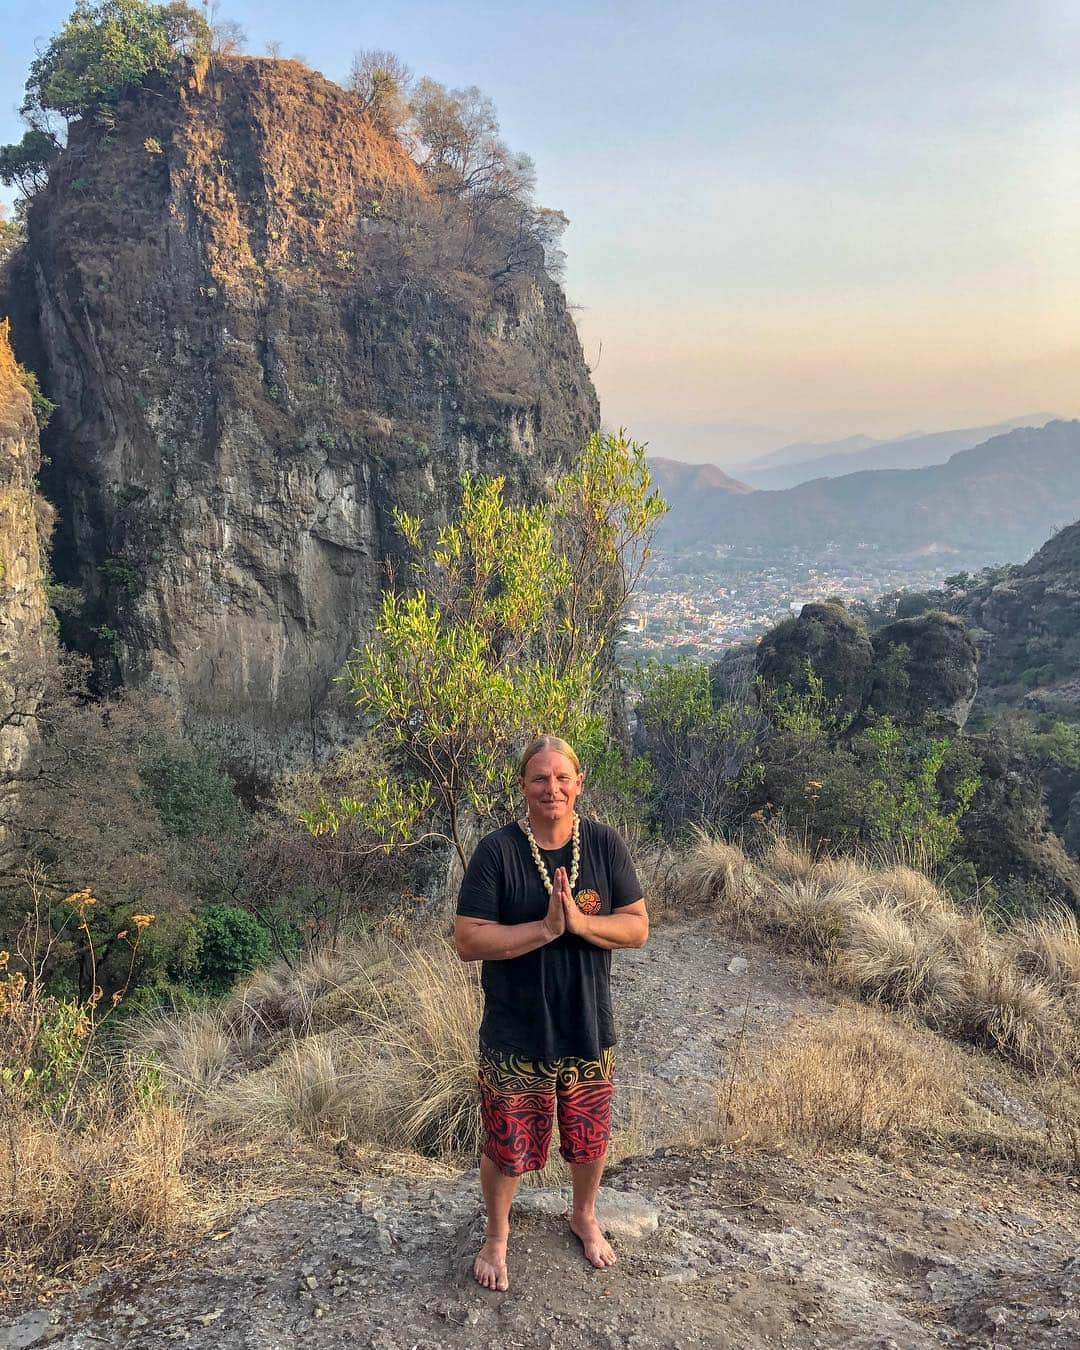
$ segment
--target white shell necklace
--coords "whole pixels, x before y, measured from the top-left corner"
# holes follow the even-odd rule
[[[534,835],[527,813],[522,824],[528,840],[532,856],[547,894],[551,896],[553,889],[553,882]],[[573,844],[569,886],[571,893],[578,880],[580,864],[580,817],[575,813],[573,817],[572,840]]]

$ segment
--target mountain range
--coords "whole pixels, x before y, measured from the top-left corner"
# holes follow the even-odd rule
[[[672,508],[660,531],[659,545],[672,553],[718,545],[760,549],[765,555],[793,546],[814,557],[830,551],[872,549],[896,559],[940,555],[961,568],[1026,557],[1056,528],[1080,517],[1080,419],[1012,430],[952,455],[945,463],[917,468],[864,470],[835,477],[822,477],[782,490],[748,490],[748,485],[719,470],[667,460],[650,460],[656,481]]]
[[[1022,427],[1041,427],[1054,419],[1054,414],[1044,412],[1028,414],[987,426],[956,429],[936,433],[912,432],[897,438],[882,440],[860,435],[828,443],[795,442],[746,463],[729,466],[730,471],[757,489],[783,489],[820,477],[832,477],[870,469],[918,468],[945,462],[952,454],[972,448],[994,437]]]

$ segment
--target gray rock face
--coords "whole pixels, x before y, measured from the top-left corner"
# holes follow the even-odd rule
[[[446,517],[463,471],[505,472],[512,496],[533,495],[598,425],[598,406],[564,296],[537,261],[497,282],[453,267],[433,226],[409,227],[432,208],[430,189],[403,149],[364,121],[352,96],[296,63],[240,58],[222,61],[177,94],[155,92],[120,108],[115,131],[79,130],[29,215],[29,246],[14,271],[11,298],[19,348],[59,407],[46,445],[61,518],[55,567],[88,595],[82,628],[69,634],[124,684],[155,687],[173,698],[191,729],[210,734],[255,773],[319,755],[354,725],[353,711],[336,677],[356,644],[369,634],[388,559],[402,561],[391,511],[397,505],[433,524]]]
[[[33,717],[53,654],[46,623],[47,607],[41,563],[43,530],[47,533],[52,521],[52,510],[35,492],[35,478],[40,462],[38,432],[29,393],[21,382],[8,337],[8,324],[0,324],[0,774],[17,771],[25,760],[33,732]]]

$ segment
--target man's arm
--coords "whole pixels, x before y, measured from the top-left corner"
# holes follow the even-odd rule
[[[543,919],[517,924],[504,924],[494,921],[458,915],[455,920],[454,941],[458,955],[464,961],[511,959],[537,949],[555,939],[565,931],[566,924],[560,890],[554,886],[547,914]]]
[[[567,928],[593,945],[612,950],[643,947],[649,936],[649,922],[644,897],[630,904],[622,907],[608,915],[583,915],[573,901],[569,900]],[[576,918],[570,919],[569,912],[572,907]]]

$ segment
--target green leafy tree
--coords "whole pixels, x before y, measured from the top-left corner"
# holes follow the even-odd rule
[[[35,127],[30,127],[19,142],[0,146],[0,179],[5,185],[17,187],[24,197],[28,197],[42,188],[47,181],[49,166],[60,150],[58,142],[48,131]],[[19,227],[4,222],[5,235]],[[22,240],[18,239],[5,249],[5,256]]]
[[[96,5],[79,0],[67,21],[31,65],[21,112],[35,126],[52,111],[69,120],[98,115],[113,107],[125,90],[153,75],[165,75],[176,71],[178,58],[203,56],[209,51],[210,32],[203,16],[184,3],[151,4],[141,0],[101,0]]]
[[[385,744],[391,770],[360,796],[324,802],[304,816],[316,834],[337,828],[343,820],[360,816],[389,846],[436,834],[446,839],[464,865],[471,826],[510,812],[515,796],[514,752],[529,736],[552,728],[602,757],[612,693],[615,639],[620,631],[625,605],[649,553],[651,536],[665,505],[652,487],[642,448],[621,434],[590,437],[575,468],[556,482],[549,501],[519,506],[505,499],[503,478],[464,477],[460,509],[430,545],[425,545],[419,520],[398,512],[397,523],[414,557],[412,587],[385,591],[375,625],[376,635],[347,666],[347,677],[370,730]]]
[[[213,992],[222,992],[228,989],[238,976],[245,974],[268,962],[272,954],[270,934],[258,919],[237,906],[229,904],[211,904],[200,915],[201,938],[196,967],[196,981]]]

